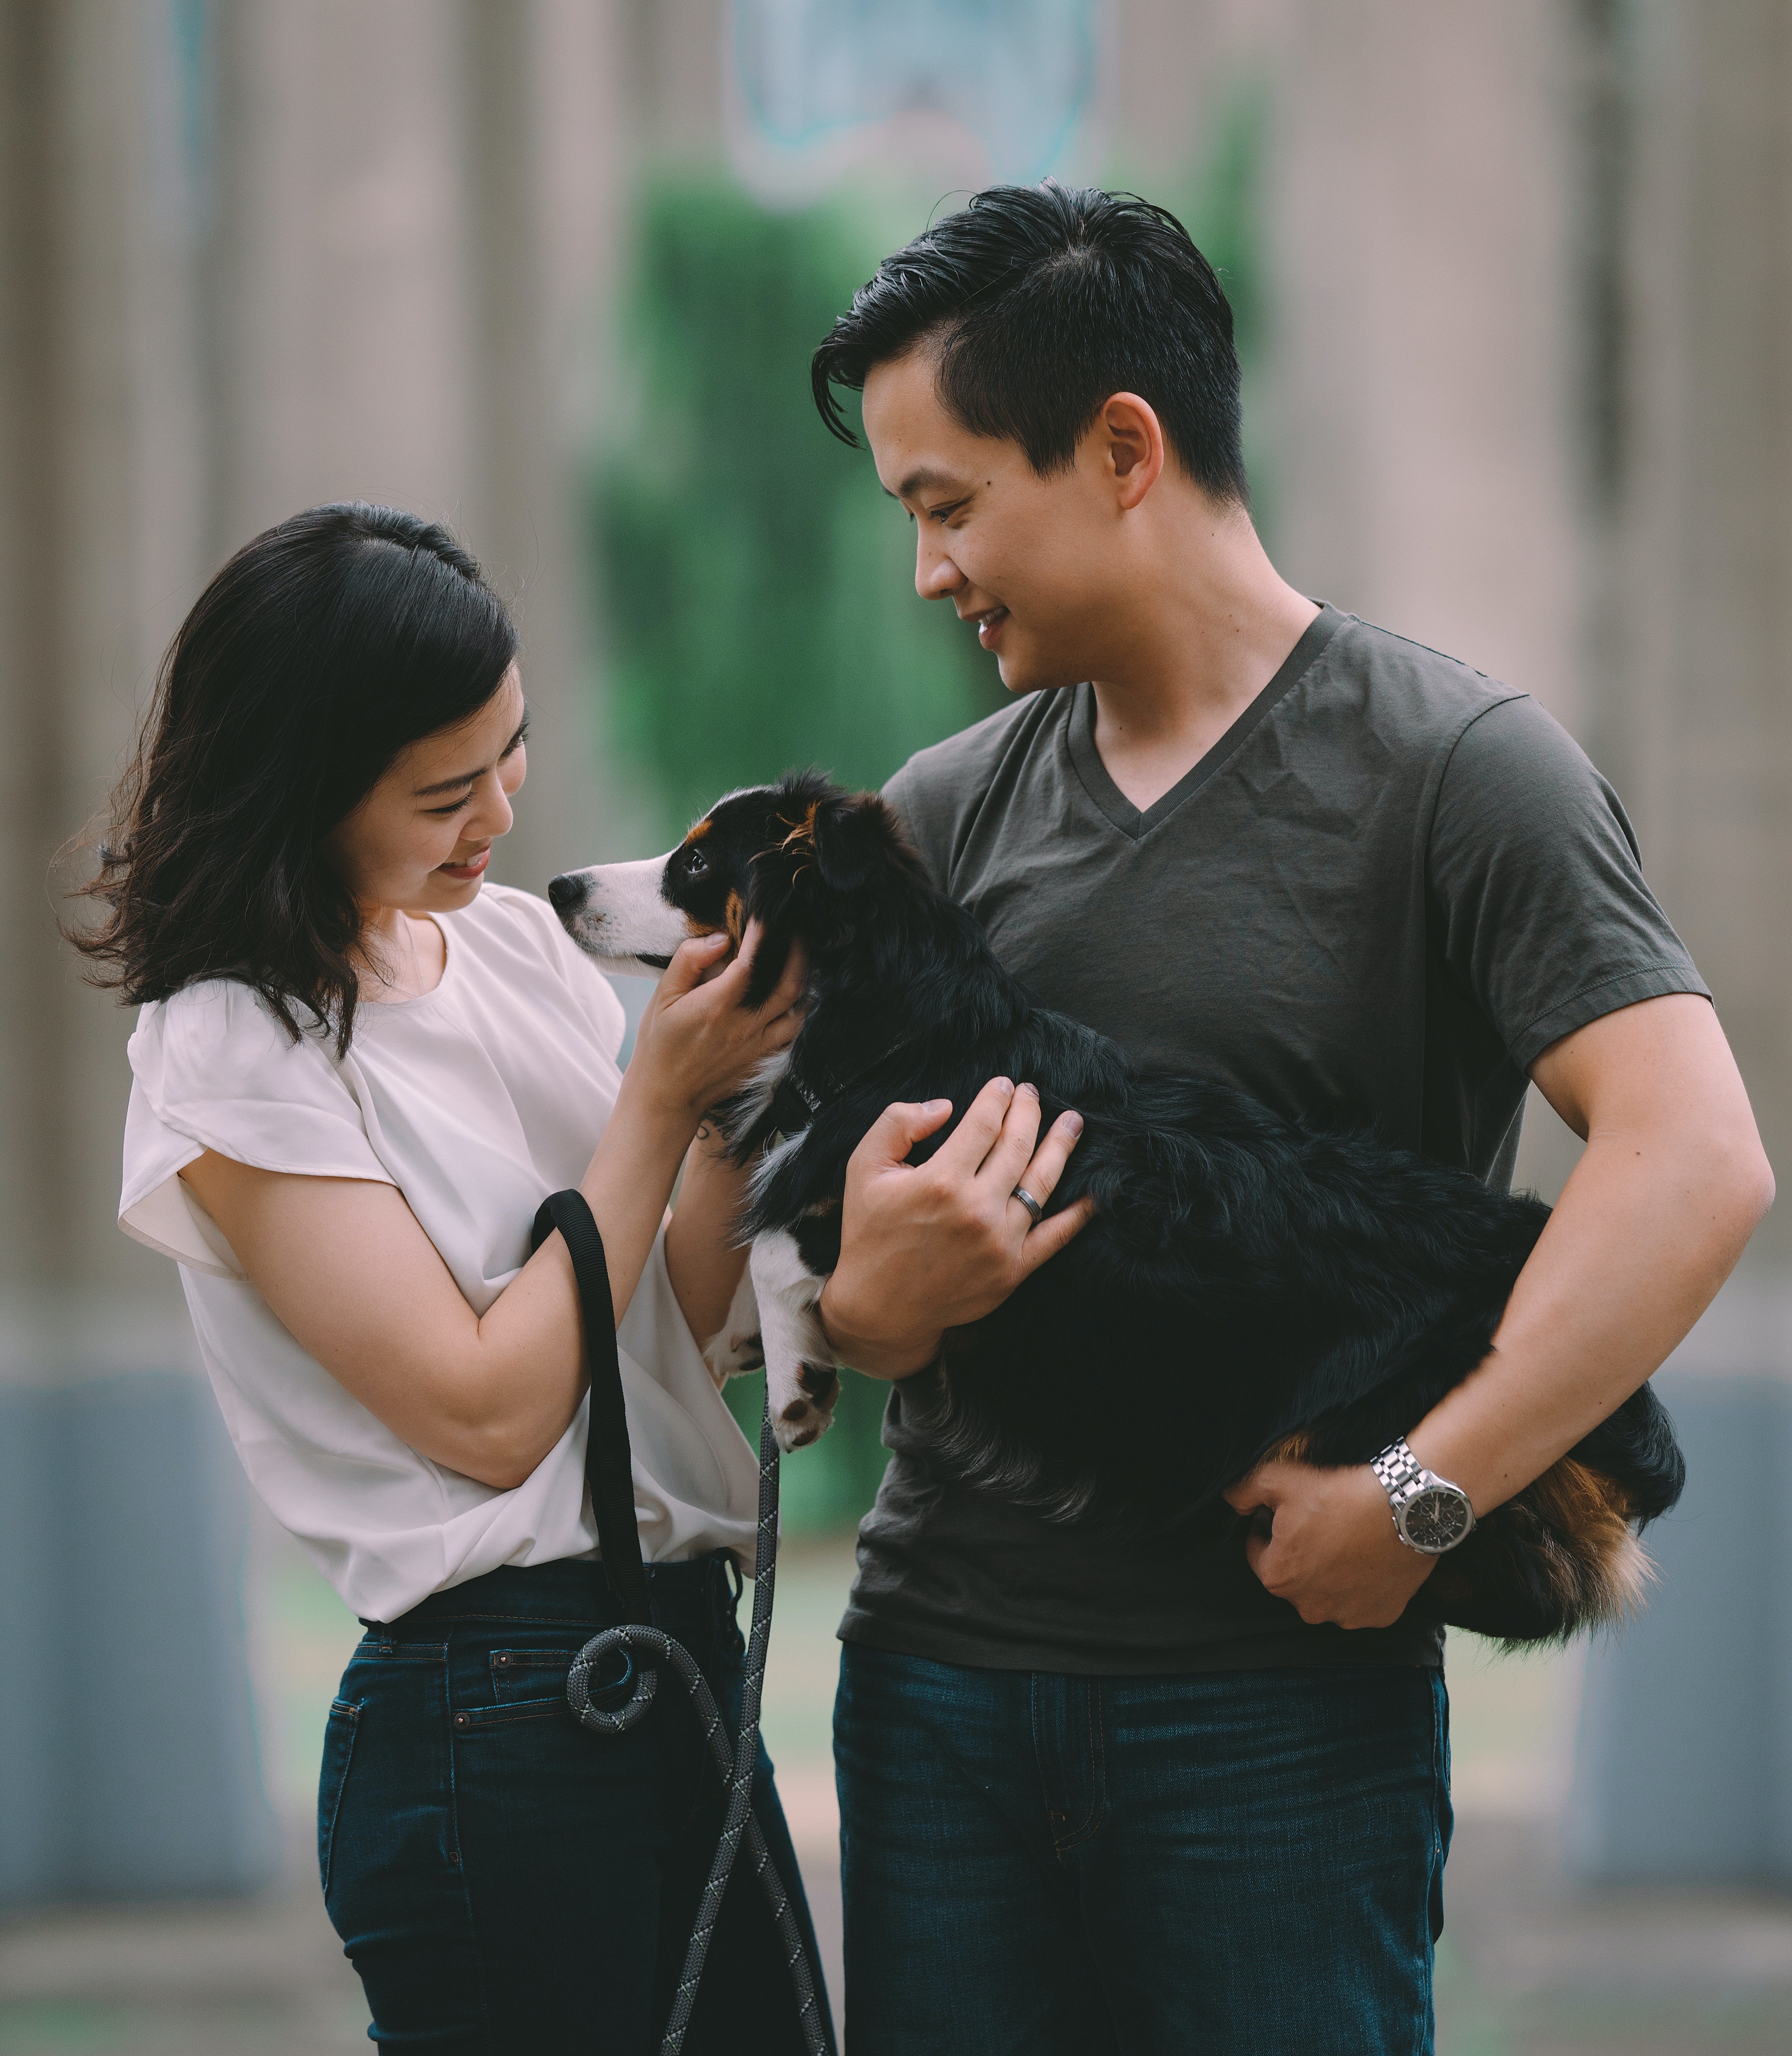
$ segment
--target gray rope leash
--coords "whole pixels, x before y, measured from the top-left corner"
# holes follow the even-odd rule
[[[631,1623],[604,1631],[583,1646],[568,1671],[568,1699],[581,1724],[603,1734],[622,1734],[643,1718],[656,1695],[659,1664],[669,1665],[686,1686],[730,1801],[662,2041],[661,2056],[679,2056],[692,2015],[708,1950],[732,1871],[743,1841],[772,1916],[799,2011],[800,2022],[809,2056],[826,2056],[828,2044],[820,2013],[819,1994],[789,1894],[773,1864],[751,1805],[775,1584],[780,1459],[767,1399],[761,1428],[754,1599],[743,1685],[741,1726],[731,1757],[720,1710],[697,1663],[681,1643],[657,1628]],[[632,1695],[619,1709],[608,1712],[590,1703],[591,1676],[607,1655],[616,1648],[641,1655]]]

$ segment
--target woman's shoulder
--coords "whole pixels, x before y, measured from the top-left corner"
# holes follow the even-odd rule
[[[295,1019],[302,1025],[296,1038],[263,994],[240,979],[215,978],[194,982],[166,998],[142,1006],[129,1047],[133,1074],[154,1102],[291,1097],[296,1088],[309,1097],[321,1093],[331,1099],[346,1092],[330,1059],[325,1032],[318,1024],[306,1025],[304,1008],[295,1002]]]
[[[140,1010],[133,1040],[174,1049],[212,1052],[230,1046],[243,1050],[270,1051],[295,1046],[292,1034],[278,1018],[271,1002],[257,988],[237,978],[215,977],[192,982],[167,997],[145,1003]],[[303,1020],[305,1010],[295,1002],[295,1019]]]

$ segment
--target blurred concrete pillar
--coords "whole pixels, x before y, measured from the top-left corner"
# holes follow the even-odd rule
[[[0,7],[4,177],[0,179],[0,757],[8,892],[0,909],[0,1901],[244,1887],[267,1876],[276,1857],[276,1831],[257,1776],[239,1597],[244,1490],[194,1359],[176,1278],[117,1232],[119,1147],[129,1083],[124,1013],[84,988],[55,933],[57,849],[101,804],[203,550],[205,444],[193,278],[204,204],[201,109],[176,10],[96,0],[12,0]]]
[[[595,657],[590,464],[613,386],[611,296],[639,130],[636,86],[641,49],[623,0],[466,0],[469,33],[465,88],[474,210],[475,488],[468,496],[467,530],[474,548],[516,610],[532,717],[528,794],[496,861],[504,880],[540,893],[555,872],[602,856],[639,855],[654,813],[606,763],[601,677]]]
[[[448,522],[477,554],[520,620],[533,724],[528,789],[494,868],[507,881],[540,892],[554,871],[606,854],[636,853],[627,796],[604,767],[587,606],[586,474],[604,379],[603,297],[619,235],[631,57],[619,0],[391,0],[370,9],[350,0],[244,0],[217,12],[220,110],[219,217],[212,257],[218,382],[216,553],[305,505],[344,498],[385,500]]]
[[[1575,204],[1568,100],[1572,76],[1569,11],[1550,0],[1478,0],[1442,8],[1422,0],[1341,8],[1328,0],[1289,0],[1276,61],[1267,223],[1273,275],[1268,429],[1282,571],[1302,588],[1533,692],[1572,728],[1582,724],[1574,321],[1568,283]]]
[[[1783,621],[1792,576],[1792,14],[1778,0],[1667,1],[1615,10],[1630,76],[1632,176],[1624,238],[1615,451],[1596,746],[1631,801],[1653,878],[1711,985],[1782,1181],[1792,1173],[1792,935],[1785,914],[1792,865],[1792,654]],[[1663,1581],[1642,1620],[1593,1655],[1583,1729],[1572,1841],[1581,1865],[1595,1875],[1792,1878],[1792,1611],[1784,1572],[1792,1544],[1792,1210],[1782,1196],[1732,1282],[1659,1383],[1685,1433],[1694,1473],[1686,1501],[1653,1540]]]

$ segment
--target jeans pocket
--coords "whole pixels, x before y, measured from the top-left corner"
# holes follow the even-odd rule
[[[568,1670],[578,1652],[576,1649],[540,1650],[525,1647],[496,1647],[489,1651],[489,1663],[493,1704],[564,1697]]]
[[[362,1704],[338,1698],[332,1702],[327,1720],[319,1781],[318,1809],[318,1847],[320,1884],[326,1902],[330,1891],[336,1826],[358,1730]]]

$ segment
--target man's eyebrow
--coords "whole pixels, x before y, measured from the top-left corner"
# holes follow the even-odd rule
[[[439,781],[414,790],[413,797],[437,797],[473,784],[488,766]],[[520,740],[528,725],[526,717],[500,753],[500,759],[508,756]]]
[[[932,487],[943,487],[951,489],[960,489],[962,481],[942,471],[929,467],[922,467],[908,474],[893,493],[887,488],[884,488],[888,496],[900,500],[909,497],[919,491]]]

